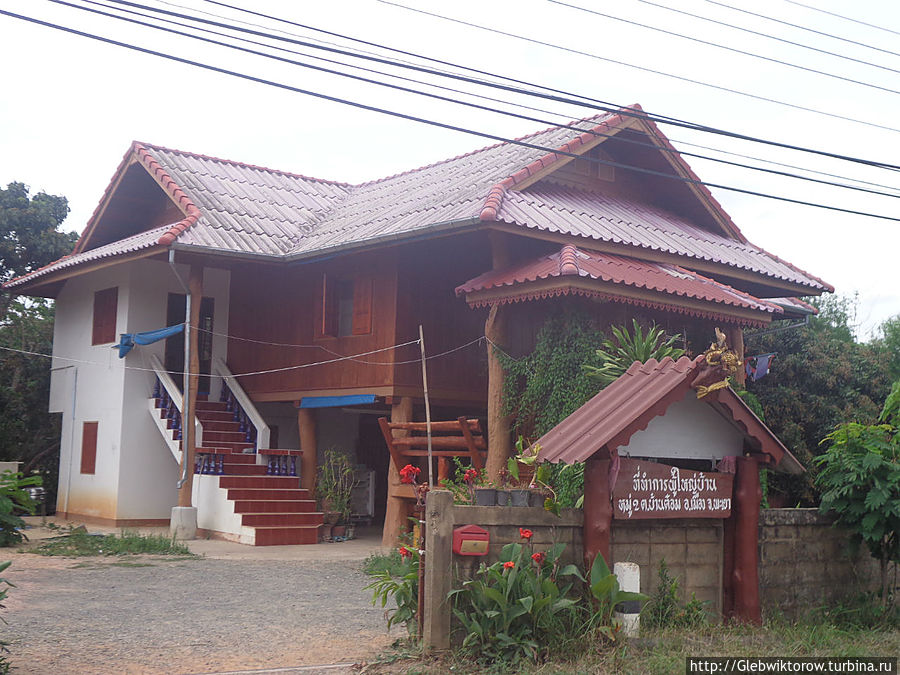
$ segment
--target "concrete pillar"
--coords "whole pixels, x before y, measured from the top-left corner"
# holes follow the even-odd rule
[[[423,629],[424,649],[428,651],[450,649],[450,633],[451,609],[446,597],[452,588],[452,532],[454,524],[451,514],[453,506],[453,497],[451,492],[444,490],[432,490],[427,494],[425,509],[426,532],[425,559],[425,603]]]
[[[500,305],[494,305],[490,309],[485,326],[485,335],[487,339],[488,372],[487,421],[488,430],[486,469],[489,478],[494,481],[498,479],[500,470],[506,468],[507,458],[511,455],[513,446],[510,433],[508,417],[503,414],[503,401],[502,397],[505,375],[500,361],[495,352],[495,345],[502,347],[507,339],[507,323],[504,308]]]
[[[625,637],[636,637],[639,632],[639,621],[640,603],[636,601],[628,601],[616,607],[615,617],[622,625],[622,632]],[[638,564],[631,562],[616,562],[613,570],[618,582],[621,591],[640,593],[640,568]]]
[[[182,475],[187,475],[187,479],[178,492],[178,507],[192,507],[192,477],[196,445],[194,419],[196,412],[197,393],[199,378],[199,356],[198,341],[201,305],[203,292],[203,266],[191,264],[188,285],[191,303],[189,321],[189,361],[185,364],[189,374],[188,383],[188,390],[183,393],[184,398],[188,403],[188,415],[182,415]]]
[[[183,507],[177,506],[172,508],[170,520],[170,536],[179,540],[191,540],[196,539],[198,524],[198,511],[197,507]]]
[[[316,420],[315,410],[301,407],[298,411],[298,427],[300,442],[300,447],[303,452],[301,459],[301,488],[309,490],[312,495],[315,489],[317,474],[317,453]]]
[[[759,596],[758,561],[758,529],[761,495],[758,464],[753,457],[738,457],[736,465],[733,506],[733,567],[732,576],[733,618],[739,621],[760,625],[762,623]]]
[[[584,472],[584,500],[583,551],[585,570],[590,569],[597,554],[602,554],[606,563],[610,563],[612,517],[613,513],[609,484],[609,460],[601,460],[591,457],[586,462]]]
[[[395,546],[405,528],[407,519],[406,502],[403,498],[392,496],[400,484],[399,470],[391,460],[388,467],[387,484],[387,501],[382,543],[382,547],[389,548]],[[402,397],[398,402],[392,405],[391,412],[391,423],[412,422],[413,402],[411,397]],[[401,437],[409,433],[397,431],[394,436]]]

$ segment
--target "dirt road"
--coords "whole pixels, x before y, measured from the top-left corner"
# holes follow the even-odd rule
[[[31,554],[10,553],[13,564],[4,575],[18,586],[11,590],[4,615],[9,625],[0,626],[0,635],[11,644],[9,658],[18,674],[204,673],[353,662],[372,659],[400,634],[387,632],[381,609],[371,605],[371,592],[362,589],[370,580],[359,571],[361,560],[318,560],[307,552],[302,559],[291,559],[291,550],[310,547],[286,547],[273,559],[254,559],[251,547],[241,547],[233,558],[174,559],[148,556],[113,558],[46,558]]]

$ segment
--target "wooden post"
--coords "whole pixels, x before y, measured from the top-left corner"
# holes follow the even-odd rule
[[[758,563],[758,529],[761,495],[759,476],[759,469],[756,459],[749,457],[738,457],[736,463],[736,469],[733,508],[734,526],[733,543],[734,547],[732,580],[733,616],[736,620],[760,625],[762,622],[759,598]]]
[[[391,548],[395,546],[405,528],[407,516],[406,503],[404,499],[393,495],[400,484],[399,469],[392,460],[389,464],[387,479],[387,500],[382,543],[382,547]],[[413,402],[411,397],[402,397],[399,402],[392,405],[391,412],[391,422],[395,423],[412,421]],[[407,436],[409,432],[397,431],[395,437]]]
[[[194,421],[196,408],[199,373],[198,327],[200,322],[200,310],[203,292],[203,266],[194,264],[190,268],[188,287],[191,298],[189,325],[189,362],[185,364],[189,374],[187,391],[183,392],[183,400],[188,402],[185,411],[183,406],[182,425],[182,475],[187,475],[188,478],[179,490],[178,499],[178,507],[192,507],[192,491],[193,481],[192,477],[196,447],[195,428]]]
[[[447,596],[452,587],[452,531],[455,524],[450,516],[453,505],[453,494],[444,490],[430,490],[426,497],[425,517],[426,523],[425,598],[424,624],[422,633],[425,651],[448,649],[450,645],[450,636],[451,614]]]
[[[744,347],[743,332],[740,326],[727,329],[727,337],[729,346],[738,356],[740,366],[734,377],[737,385],[744,388],[746,381],[746,372],[744,366],[745,351]]]
[[[300,442],[300,447],[303,453],[301,459],[301,488],[309,490],[311,495],[314,495],[317,473],[317,453],[316,420],[315,410],[307,408],[298,408],[298,427]]]
[[[504,372],[493,345],[503,346],[506,338],[506,318],[501,305],[492,305],[485,326],[485,335],[487,339],[488,373],[487,420],[488,432],[486,470],[489,478],[494,481],[498,479],[500,470],[506,467],[507,459],[512,453],[512,444],[508,419],[503,413],[503,402]]]
[[[494,344],[502,347],[507,342],[507,313],[501,305],[497,304],[491,306],[485,326],[485,335],[487,339],[488,379],[487,411],[488,419],[488,450],[485,467],[489,478],[494,481],[498,480],[500,471],[506,467],[507,459],[512,453],[513,444],[510,434],[509,419],[503,415],[503,401],[504,371],[494,351]],[[512,261],[511,253],[508,246],[508,236],[496,231],[490,231],[488,235],[492,258],[492,269],[496,270],[508,267]]]
[[[612,567],[610,556],[611,547],[612,505],[609,483],[609,460],[601,460],[591,457],[586,462],[584,472],[584,513],[583,536],[583,554],[585,569],[589,570],[597,554],[602,554],[608,565]]]

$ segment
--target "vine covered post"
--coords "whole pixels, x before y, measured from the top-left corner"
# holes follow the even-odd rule
[[[504,344],[506,336],[506,317],[500,305],[492,305],[485,326],[486,346],[488,357],[488,396],[487,400],[488,428],[488,450],[485,468],[490,479],[496,481],[502,468],[504,468],[512,450],[512,444],[508,419],[503,409],[504,370],[495,347]]]

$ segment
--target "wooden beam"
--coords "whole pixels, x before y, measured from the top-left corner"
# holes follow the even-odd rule
[[[584,472],[584,514],[583,537],[583,559],[586,570],[590,570],[596,555],[601,554],[611,569],[613,564],[610,558],[612,517],[613,513],[609,482],[609,460],[600,460],[593,456],[586,461]]]
[[[188,480],[182,485],[178,495],[178,507],[192,507],[192,491],[193,481],[192,477],[196,447],[195,429],[194,420],[196,413],[197,394],[199,378],[199,339],[200,310],[203,293],[203,266],[191,264],[189,276],[188,287],[191,299],[189,341],[190,358],[187,367],[190,374],[188,378],[188,389],[184,397],[188,402],[188,415],[182,415],[182,475],[188,475]]]
[[[732,516],[734,520],[733,533],[733,555],[731,587],[732,591],[733,611],[732,618],[737,621],[760,625],[762,621],[759,597],[758,557],[758,529],[761,495],[758,463],[753,457],[737,457]]]
[[[743,330],[739,327],[727,327],[726,332],[728,345],[737,355],[739,362],[739,368],[735,376],[736,384],[743,388],[746,383],[746,372],[744,366],[745,350],[743,336]]]
[[[392,460],[389,464],[387,477],[387,501],[382,543],[382,547],[389,548],[396,546],[406,526],[406,503],[403,498],[396,496],[401,486],[399,472],[393,452]],[[396,423],[412,422],[413,413],[413,399],[409,397],[402,397],[391,409],[391,422]],[[396,433],[401,436],[408,435],[408,431],[401,430]]]
[[[298,427],[300,442],[300,448],[303,452],[301,463],[301,488],[309,490],[311,495],[314,496],[317,473],[317,458],[316,415],[314,409],[298,408]]]
[[[506,340],[506,315],[508,309],[499,305],[495,305],[490,308],[485,327],[486,346],[488,359],[488,394],[487,399],[488,454],[486,464],[486,471],[491,480],[498,481],[501,468],[505,468],[507,460],[513,450],[508,418],[504,415],[502,394],[504,386],[504,371],[494,346],[502,347]]]

